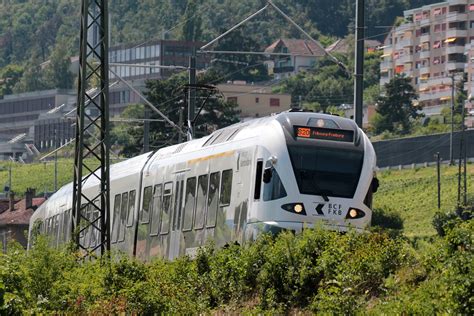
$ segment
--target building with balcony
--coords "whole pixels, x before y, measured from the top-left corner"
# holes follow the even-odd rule
[[[322,46],[317,44],[312,41],[299,39],[279,39],[265,49],[265,53],[288,54],[288,55],[275,56],[267,65],[269,72],[274,74],[276,79],[281,79],[289,77],[298,73],[298,72],[307,70],[314,66],[317,59],[324,57],[326,53]]]
[[[451,100],[451,75],[471,71],[471,60],[465,57],[470,51],[470,44],[474,39],[474,0],[450,0],[405,11],[403,21],[396,24],[386,38],[382,47],[383,51],[380,69],[381,77],[380,82],[382,86],[391,80],[394,76],[403,74],[412,78],[412,83],[419,96],[419,101],[427,115],[435,115],[440,113],[442,108],[449,105]],[[466,86],[471,86],[470,80]]]

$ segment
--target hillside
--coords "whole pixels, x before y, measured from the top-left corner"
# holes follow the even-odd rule
[[[43,1],[7,0],[0,3],[0,95],[32,90],[58,87],[67,88],[73,84],[73,80],[57,80],[58,72],[47,74],[45,80],[36,80],[41,70],[38,65],[51,58],[57,65],[56,69],[67,69],[67,56],[78,55],[78,46],[80,22],[79,0]],[[244,0],[240,1],[222,0],[190,0],[168,1],[146,0],[110,0],[109,4],[111,17],[111,44],[146,41],[155,38],[210,40],[264,5],[265,1]],[[281,7],[311,34],[327,45],[339,37],[343,37],[352,31],[354,12],[354,1],[342,0],[321,0],[317,1],[299,0],[290,2],[279,0],[274,2]],[[367,0],[367,38],[383,39],[393,21],[405,9],[433,2],[432,0]],[[270,9],[263,14],[245,25],[240,29],[240,34],[254,43],[254,49],[262,49],[279,37],[302,37],[297,30],[289,26],[287,22]],[[237,49],[241,42],[238,36],[224,44]]]

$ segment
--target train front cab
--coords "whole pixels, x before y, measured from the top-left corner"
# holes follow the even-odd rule
[[[306,227],[310,228],[317,226],[339,231],[346,231],[352,228],[362,232],[370,225],[372,213],[371,206],[372,190],[377,189],[374,181],[375,154],[369,139],[351,121],[343,119],[335,120],[326,115],[322,118],[314,117],[304,121],[298,120],[285,120],[281,125],[280,143],[269,144],[259,150],[260,157],[256,163],[254,194],[254,207],[247,226],[246,239],[253,239],[261,232],[277,232],[284,230],[299,232]]]

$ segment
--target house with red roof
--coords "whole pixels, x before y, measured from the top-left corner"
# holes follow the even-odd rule
[[[27,244],[27,236],[30,218],[34,212],[46,199],[42,197],[40,198],[35,198],[35,189],[28,189],[25,194],[25,198],[19,200],[14,198],[14,193],[10,192],[8,200],[4,200],[0,201],[0,206],[4,206],[0,210],[0,244],[4,252],[6,251],[8,242],[14,240],[18,242],[26,248]],[[8,203],[8,208],[5,208],[6,203]]]
[[[296,74],[301,71],[305,71],[313,67],[318,59],[325,57],[326,53],[322,45],[314,41],[299,39],[279,39],[266,48],[265,51],[267,53],[276,54],[272,56],[272,62],[267,63],[269,72],[274,74],[276,79],[281,79],[289,77]]]

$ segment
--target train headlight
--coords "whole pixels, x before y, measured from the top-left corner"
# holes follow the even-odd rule
[[[347,214],[346,219],[357,219],[361,218],[365,216],[365,212],[364,212],[361,210],[354,208],[350,208]]]
[[[296,204],[294,207],[294,211],[299,214],[300,213],[304,210],[303,205],[301,204]]]
[[[291,203],[289,204],[285,204],[281,206],[282,209],[291,213],[294,213],[300,215],[307,215],[303,203]]]

